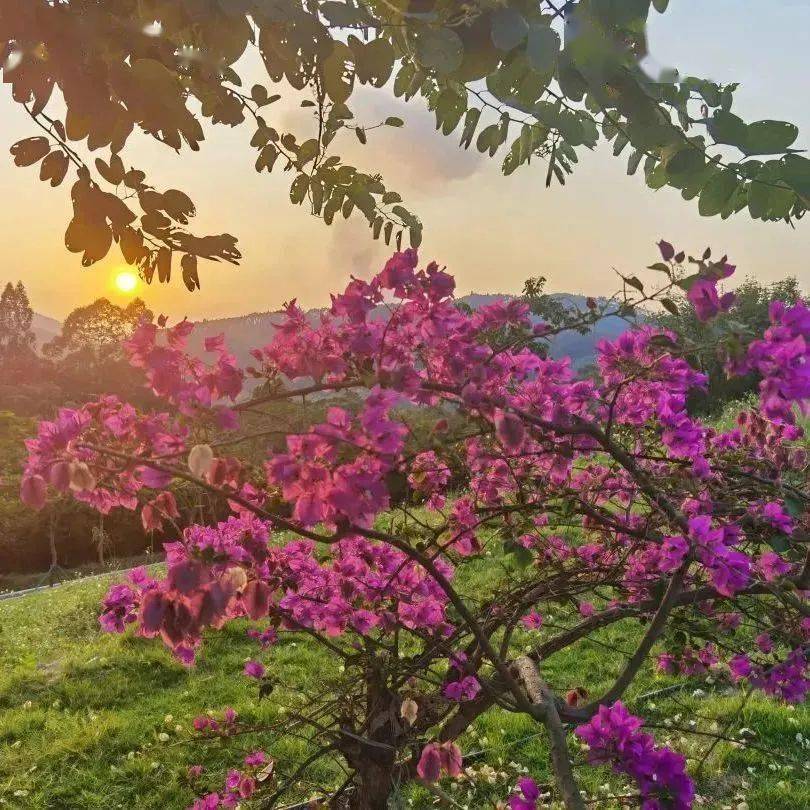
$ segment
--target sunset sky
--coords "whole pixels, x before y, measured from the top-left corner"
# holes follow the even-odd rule
[[[457,276],[459,292],[518,292],[526,276],[546,275],[549,290],[606,294],[616,288],[612,268],[635,273],[654,260],[654,242],[662,237],[694,253],[709,245],[738,263],[740,278],[749,273],[769,282],[793,274],[810,289],[810,222],[799,222],[795,231],[783,224],[752,222],[744,213],[729,221],[699,217],[696,202],[685,203],[674,190],[649,191],[641,175],[626,177],[626,155],[617,160],[603,150],[585,155],[565,188],[545,189],[543,165],[526,166],[507,179],[500,175],[501,154],[492,159],[457,149],[458,134],[446,139],[433,131],[432,118],[416,100],[402,106],[385,90],[366,93],[359,107],[366,122],[397,113],[407,121],[404,129],[372,131],[365,149],[340,140],[335,151],[352,156],[360,167],[379,171],[426,224],[422,258],[435,258]],[[274,309],[294,296],[306,307],[327,304],[329,291],[342,287],[350,274],[365,275],[377,268],[388,254],[384,243],[374,243],[362,219],[326,225],[288,202],[289,174],[256,175],[250,127],[208,127],[201,152],[177,154],[142,135],[133,136],[124,160],[143,167],[158,188],[176,187],[188,192],[198,205],[195,233],[227,231],[237,236],[244,257],[240,267],[201,263],[202,290],[190,295],[178,280],[169,287],[137,285],[132,293],[117,292],[112,282],[122,267],[116,247],[107,259],[86,270],[64,247],[63,236],[71,210],[66,186],[55,190],[38,180],[36,169],[14,167],[7,147],[36,131],[22,109],[11,101],[7,84],[0,87],[0,186],[6,192],[0,214],[0,281],[23,279],[36,311],[58,318],[103,294],[119,302],[139,293],[154,310],[175,317],[208,318]],[[741,83],[734,109],[745,117],[790,120],[800,126],[799,147],[810,147],[810,0],[672,0],[665,16],[653,15],[649,48],[658,63],[677,67],[682,73]],[[299,111],[275,105],[267,117],[272,126],[294,128],[302,120]]]

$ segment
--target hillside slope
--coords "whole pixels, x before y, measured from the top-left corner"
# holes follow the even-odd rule
[[[282,317],[281,312],[275,311],[218,319],[199,321],[190,341],[190,348],[195,353],[202,354],[205,338],[223,333],[230,349],[244,366],[252,362],[249,352],[252,348],[263,345],[270,341],[274,329]],[[554,358],[570,357],[575,368],[579,369],[594,361],[596,343],[603,338],[614,338],[629,328],[625,322],[615,316],[600,321],[590,333],[583,335],[573,332],[566,332],[556,337],[552,342],[551,353]],[[501,300],[510,300],[516,296],[501,294],[472,294],[459,298],[460,302],[468,305],[474,310]],[[552,296],[569,307],[585,308],[585,296],[561,293]],[[308,311],[308,317],[314,321],[323,310],[316,309]]]
[[[189,805],[196,794],[220,786],[227,768],[240,760],[240,753],[262,747],[276,757],[278,774],[288,775],[313,749],[285,729],[286,714],[336,673],[336,665],[309,639],[284,634],[268,659],[277,685],[269,697],[258,701],[256,684],[240,674],[246,657],[255,656],[256,647],[240,621],[208,636],[197,666],[187,670],[172,659],[159,640],[101,634],[96,616],[108,579],[94,579],[0,603],[0,805],[11,810],[107,810],[118,807],[146,810],[178,810]],[[685,690],[657,697],[646,709],[656,735],[689,755],[692,770],[711,747],[712,737],[683,736],[691,720],[701,729],[722,728],[728,738],[741,739],[742,727],[755,730],[754,745],[720,742],[708,754],[698,787],[703,807],[787,810],[810,806],[810,782],[806,781],[804,736],[810,726],[810,708],[801,705],[792,710],[756,695],[741,707],[740,696],[695,679]],[[515,768],[524,766],[539,780],[547,779],[549,754],[544,738],[526,718],[498,709],[480,718],[460,742],[464,754],[480,752],[471,764],[511,773],[488,780],[460,780],[455,796],[471,808],[491,807],[515,785]],[[597,692],[613,680],[616,664],[609,651],[625,649],[642,630],[628,622],[602,632],[554,662],[548,676],[559,682],[574,678]],[[192,718],[209,710],[218,711],[232,705],[242,722],[280,728],[221,745],[192,742]],[[604,769],[576,768],[591,807],[619,807],[606,798],[607,793],[627,793],[627,784]],[[653,673],[651,665],[626,699],[632,705],[673,682]],[[343,778],[335,762],[325,757],[308,775],[322,784],[339,784]],[[435,798],[416,788],[404,798],[417,810],[435,808]],[[200,782],[190,786],[185,771],[192,762],[205,766]],[[297,784],[285,800],[306,799],[311,793],[310,782]],[[481,582],[470,581],[463,591],[481,591]]]

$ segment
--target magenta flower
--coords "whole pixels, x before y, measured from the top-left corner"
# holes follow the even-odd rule
[[[687,297],[694,307],[696,315],[700,321],[707,321],[719,314],[728,310],[734,304],[736,297],[732,292],[720,296],[717,290],[717,278],[703,276],[695,280],[689,289]]]
[[[694,797],[694,784],[685,771],[685,758],[667,748],[655,746],[652,736],[640,731],[642,720],[630,714],[620,701],[610,706],[600,706],[596,715],[587,723],[576,728],[575,734],[589,745],[589,759],[596,764],[611,763],[617,772],[625,773],[636,781],[642,798],[642,806],[651,808],[668,807],[674,810],[690,810]]]
[[[266,670],[264,665],[258,661],[252,660],[245,663],[244,670],[244,674],[249,677],[257,679],[262,679],[265,675]]]
[[[521,618],[522,623],[526,629],[535,630],[540,629],[543,624],[543,616],[536,611],[533,610]]]
[[[508,803],[510,810],[536,810],[538,800],[540,796],[540,791],[536,782],[532,779],[528,777],[523,777],[518,780],[517,791],[510,796]]]
[[[448,699],[459,702],[466,702],[474,699],[481,692],[481,686],[478,680],[475,676],[469,675],[457,680],[446,684],[442,692]]]
[[[245,756],[244,761],[245,765],[249,767],[258,767],[264,765],[268,760],[267,754],[263,751],[257,750]]]
[[[461,772],[462,760],[461,751],[455,743],[447,742],[441,744],[430,743],[424,747],[417,765],[417,775],[427,782],[436,782],[443,774],[453,777],[458,776]]]

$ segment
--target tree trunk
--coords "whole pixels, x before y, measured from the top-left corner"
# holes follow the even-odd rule
[[[566,733],[560,720],[554,697],[543,681],[533,661],[527,656],[522,656],[515,661],[515,670],[524,687],[529,700],[538,710],[538,717],[546,726],[549,736],[552,767],[566,810],[585,810],[585,804],[574,776],[566,742]]]
[[[49,518],[49,542],[51,562],[48,574],[48,582],[51,587],[54,583],[54,576],[59,567],[58,562],[58,557],[55,532],[55,513],[53,508],[51,508]]]
[[[104,529],[104,524],[103,515],[100,515],[99,524],[97,532],[97,550],[99,563],[103,568],[105,561],[105,543],[106,537]]]
[[[394,756],[392,752],[383,758],[375,756],[368,756],[355,763],[356,778],[354,788],[349,795],[349,809],[354,810],[385,810],[393,787]]]
[[[348,796],[348,807],[352,810],[385,810],[395,782],[397,737],[400,731],[398,711],[399,704],[396,696],[389,691],[380,672],[372,665],[366,675],[366,717],[361,729],[351,733],[346,727],[339,747],[354,771],[353,788]]]

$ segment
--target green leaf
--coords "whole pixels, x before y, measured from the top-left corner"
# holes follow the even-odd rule
[[[805,513],[805,504],[804,500],[795,496],[789,494],[784,497],[784,503],[785,509],[790,516],[794,518],[799,518]]]
[[[384,120],[384,124],[388,126],[395,127],[401,127],[404,125],[404,121],[400,118],[394,116],[390,116]]]
[[[413,217],[407,209],[400,205],[398,204],[392,206],[391,213],[397,217],[405,223],[407,223],[411,221]]]
[[[416,73],[416,68],[410,63],[405,65],[399,70],[395,79],[393,88],[394,96],[398,98],[403,96],[407,91]]]
[[[491,16],[491,35],[492,41],[496,48],[503,51],[510,51],[521,43],[526,37],[529,27],[524,17],[517,9],[510,7],[498,8]]]
[[[292,183],[290,191],[290,199],[293,204],[300,204],[306,196],[309,185],[309,177],[304,174],[299,174]]]
[[[680,314],[677,306],[670,298],[664,298],[660,300],[662,305],[670,314],[677,316]]]
[[[337,104],[346,102],[352,92],[354,81],[354,72],[350,66],[354,59],[351,49],[344,43],[338,41],[334,43],[332,52],[324,61],[322,67],[324,87],[331,100]]]
[[[732,145],[744,150],[747,139],[747,126],[743,120],[732,113],[721,110],[716,110],[713,116],[707,123],[707,129],[716,143]]]
[[[534,556],[531,551],[513,540],[510,539],[502,544],[507,555],[511,556],[518,567],[525,568],[532,564],[534,560]]]
[[[314,159],[319,154],[319,148],[318,139],[312,138],[303,142],[299,148],[297,154],[297,162],[300,168],[302,167],[307,163]]]
[[[350,27],[359,25],[365,23],[374,22],[362,5],[357,6],[344,2],[338,2],[335,0],[331,0],[320,4],[320,9],[331,25],[338,27]]]
[[[779,553],[784,553],[790,546],[790,540],[787,535],[780,533],[775,533],[766,538],[766,541],[773,550]]]
[[[613,154],[618,157],[629,143],[628,137],[623,133],[619,133],[616,138],[613,148]]]
[[[312,179],[309,185],[313,213],[320,214],[322,209],[324,194],[324,190],[323,186],[319,181]]]
[[[439,95],[435,110],[437,122],[437,129],[440,127],[444,135],[449,135],[457,126],[466,110],[466,93],[461,94],[451,87],[446,87]]]
[[[628,159],[627,170],[627,175],[634,175],[638,168],[641,161],[645,154],[642,150],[634,150],[630,155]]]
[[[15,166],[30,166],[37,162],[50,152],[50,144],[47,138],[40,136],[35,136],[26,138],[17,142],[11,146],[10,151],[14,159]]]
[[[254,84],[251,90],[251,98],[257,105],[262,106],[268,103],[268,99],[269,97],[267,89],[262,85],[258,84]]]
[[[464,46],[462,40],[452,29],[445,27],[434,28],[426,27],[419,31],[416,41],[416,57],[420,64],[427,68],[434,69],[440,74],[448,74],[458,69],[461,65],[464,55]]]
[[[780,165],[774,162],[765,166],[761,170],[751,182],[748,192],[748,206],[750,215],[756,219],[775,220],[787,216],[795,198],[792,190],[783,186],[779,176]]]
[[[687,146],[676,153],[666,162],[666,174],[669,179],[681,185],[685,185],[691,175],[701,170],[704,165],[704,154],[702,150],[691,146]]]
[[[498,124],[491,124],[481,131],[478,136],[476,143],[478,151],[483,153],[489,151],[494,152],[500,144],[498,139],[500,128]]]
[[[465,116],[465,120],[460,143],[466,149],[470,146],[477,125],[481,115],[481,109],[472,106],[467,112]]]
[[[652,0],[652,4],[656,11],[660,13],[664,13],[668,8],[669,0]]]
[[[588,89],[588,85],[580,72],[574,64],[567,52],[563,51],[560,55],[557,71],[557,80],[564,95],[574,102],[578,102],[582,100]]]
[[[676,283],[678,287],[686,292],[690,290],[693,284],[701,277],[699,273],[696,273],[689,276],[679,279]]]
[[[181,259],[182,279],[187,289],[192,292],[196,289],[200,289],[200,284],[197,269],[197,256],[190,254],[184,254]]]
[[[739,178],[732,169],[724,169],[713,174],[701,191],[699,201],[699,211],[702,216],[714,216],[723,211],[732,195],[739,186]]]
[[[529,29],[526,52],[529,63],[537,73],[544,74],[553,72],[556,68],[561,41],[557,32],[548,25],[542,24],[533,24]]]
[[[810,160],[802,156],[792,154],[786,156],[782,162],[782,178],[789,185],[801,196],[810,202]]]
[[[279,155],[277,148],[271,144],[267,144],[261,151],[256,161],[255,167],[257,172],[261,172],[264,168],[270,173]]]
[[[667,185],[667,180],[666,165],[662,162],[655,166],[649,171],[645,171],[647,186],[652,189],[655,190],[662,188]]]
[[[789,122],[769,120],[763,120],[748,125],[743,150],[747,155],[764,155],[784,153],[797,139],[799,132],[798,127]]]
[[[393,70],[395,59],[395,53],[392,44],[383,37],[377,37],[366,44],[352,35],[349,39],[349,43],[355,55],[355,66],[358,80],[362,83],[369,83],[374,87],[383,87],[387,82]]]

